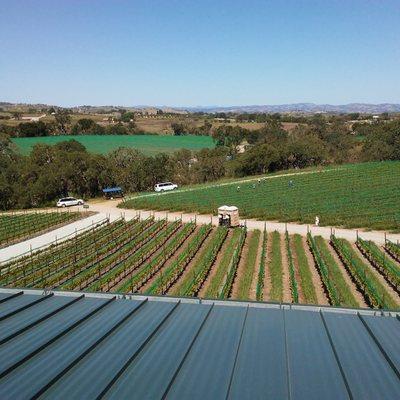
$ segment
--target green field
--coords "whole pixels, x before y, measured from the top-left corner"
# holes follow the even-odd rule
[[[224,184],[219,186],[214,183],[207,187],[194,188],[162,194],[139,196],[125,203],[125,208],[184,211],[216,214],[218,206],[226,204],[238,206],[241,217],[312,224],[318,214],[321,225],[343,226],[350,228],[363,228],[383,229],[400,231],[400,162],[392,162],[382,162],[344,165],[339,167],[310,173],[287,176],[283,175],[268,179],[261,179],[261,184],[256,180],[239,183]]]
[[[12,139],[22,154],[29,154],[35,144],[40,143],[52,145],[62,141],[74,139],[78,141],[87,148],[89,152],[101,154],[105,154],[120,147],[128,147],[137,149],[147,155],[154,155],[160,153],[170,153],[183,148],[191,150],[199,150],[203,148],[213,148],[214,144],[211,136],[195,136],[191,135],[183,136],[155,135],[62,135],[58,136],[25,138],[14,138]]]

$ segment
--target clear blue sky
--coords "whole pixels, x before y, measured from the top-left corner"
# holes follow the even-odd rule
[[[304,102],[340,104],[352,102],[400,102],[400,0],[248,0],[244,1],[206,0],[107,0],[50,0],[22,1],[0,0],[0,101],[39,102],[68,106],[85,104],[100,105],[169,105],[173,106],[274,104]]]

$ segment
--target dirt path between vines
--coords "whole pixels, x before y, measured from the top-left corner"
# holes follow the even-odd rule
[[[359,307],[363,308],[367,308],[369,307],[365,301],[363,294],[358,290],[356,285],[352,280],[339,257],[336,252],[330,244],[328,243],[328,247],[330,252],[339,268],[345,281],[359,306]]]
[[[302,287],[301,276],[299,272],[299,270],[297,254],[295,251],[293,241],[293,237],[290,237],[290,247],[293,259],[294,269],[295,278],[297,283],[299,302],[301,304],[306,304],[306,302],[304,296]]]
[[[261,259],[263,242],[263,232],[261,232],[260,238],[259,242],[255,268],[251,286],[250,291],[249,299],[254,301],[257,300],[257,289],[258,279],[260,268]]]
[[[145,293],[161,275],[165,273],[165,271],[183,252],[187,245],[198,231],[201,227],[197,227],[185,240],[167,260],[157,273],[150,278],[140,289],[140,293]],[[174,235],[169,239],[171,240],[177,235]],[[163,248],[161,247],[161,253]],[[169,240],[166,244],[168,245]]]
[[[280,247],[282,263],[282,302],[289,303],[293,302],[291,290],[290,277],[288,258],[288,254],[287,253],[285,235],[280,234]]]
[[[272,248],[272,233],[267,233],[267,238],[266,255],[265,274],[264,278],[263,299],[265,301],[270,301],[270,295],[272,284],[270,270],[270,264]]]
[[[312,255],[307,242],[306,237],[302,237],[303,245],[309,266],[316,295],[318,305],[329,305],[329,302],[324,290],[324,288],[319,274]]]
[[[221,248],[211,269],[208,276],[202,286],[198,294],[198,297],[204,297],[206,293],[211,282],[215,275],[222,258],[224,254],[227,249],[228,245],[232,238],[233,234],[233,230],[231,229],[230,229]]]
[[[249,241],[250,241],[253,234],[251,231],[247,232],[247,233],[245,241],[242,250],[237,270],[235,278],[233,283],[232,290],[230,298],[235,299],[237,299],[239,294],[239,289],[241,282],[241,281],[244,277],[247,262],[248,258],[249,246]]]
[[[178,295],[177,291],[182,283],[186,278],[188,274],[191,274],[194,267],[199,261],[201,255],[204,250],[212,240],[213,237],[215,232],[214,228],[208,235],[204,242],[202,244],[193,258],[185,269],[183,273],[177,281],[171,287],[166,294],[171,295]]]
[[[351,243],[352,248],[354,249],[356,253],[372,272],[372,273],[383,286],[393,301],[395,302],[397,306],[400,306],[400,298],[398,295],[388,283],[384,277],[375,269],[369,261],[361,252],[358,248],[355,243]]]

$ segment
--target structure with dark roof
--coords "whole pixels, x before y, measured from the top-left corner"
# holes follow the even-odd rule
[[[123,197],[123,189],[120,187],[111,187],[109,188],[105,188],[102,190],[104,197],[110,199],[118,197]]]
[[[389,312],[226,301],[211,301],[135,295],[124,298],[108,294],[54,293],[0,289],[0,396],[1,400],[34,398],[71,399],[228,399],[400,399],[400,327],[399,314]]]

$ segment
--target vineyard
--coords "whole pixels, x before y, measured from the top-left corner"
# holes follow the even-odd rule
[[[40,213],[31,213],[9,214],[0,214],[0,246],[4,246],[19,241],[25,240],[33,235],[37,235],[63,224],[69,223],[83,217],[86,213],[74,212],[42,212]]]
[[[128,221],[121,218],[111,222],[105,220],[86,231],[78,232],[64,241],[0,265],[0,287],[33,288],[96,292],[141,293],[150,295],[195,296],[203,298],[251,300],[355,307],[366,307],[390,309],[400,309],[400,245],[388,241],[384,247],[359,238],[355,244],[332,236],[329,241],[310,234],[306,238],[299,235],[281,234],[277,232],[247,231],[245,227],[230,229],[205,225],[196,225],[195,221],[184,223],[178,219],[172,222],[152,217],[142,220],[138,217]]]
[[[317,214],[322,225],[342,226],[349,228],[364,227],[400,231],[400,212],[398,206],[400,199],[400,162],[383,162],[341,166],[335,169],[316,171],[311,173],[265,177],[241,183],[204,185],[187,190],[164,194],[139,196],[124,203],[123,207],[141,209],[181,211],[216,214],[217,207],[223,204],[232,204],[238,207],[243,218],[254,218],[264,220],[276,220],[286,222],[313,223]]]

